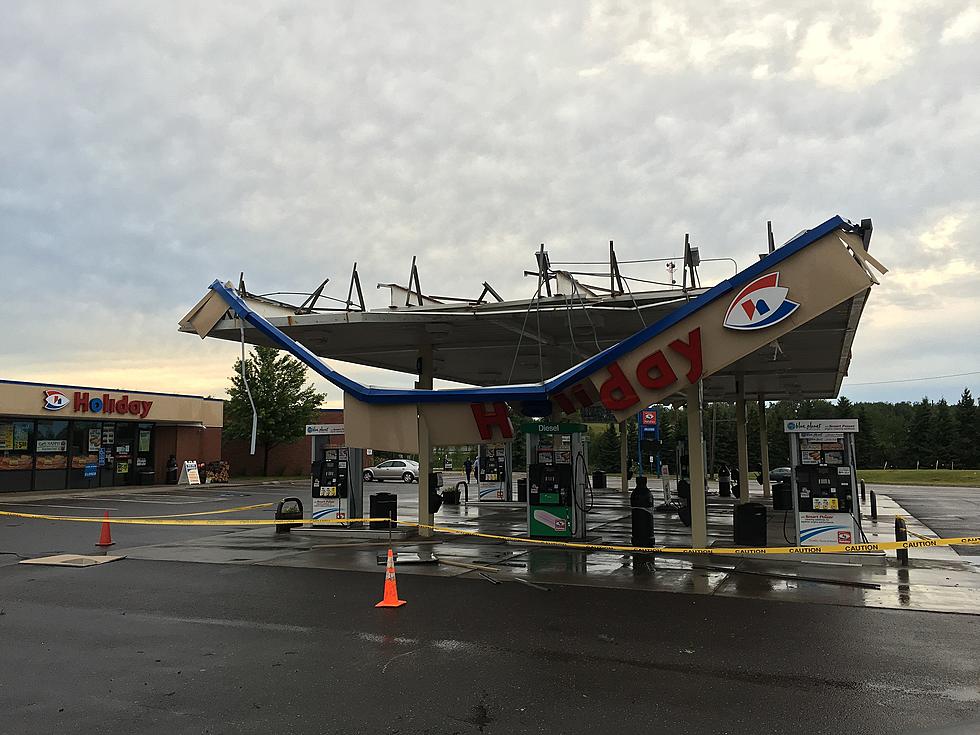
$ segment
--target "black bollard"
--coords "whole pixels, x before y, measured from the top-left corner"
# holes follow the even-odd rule
[[[860,491],[861,503],[865,502],[866,498],[866,484],[864,479],[860,479]]]
[[[895,540],[900,542],[908,540],[907,527],[904,518],[896,515],[895,522]],[[899,563],[903,566],[908,566],[908,549],[897,549],[896,552]]]
[[[647,547],[654,545],[653,508],[653,498],[647,486],[647,478],[639,475],[636,479],[636,486],[630,496],[632,531],[632,546]]]
[[[872,490],[870,494],[871,514],[871,518],[872,522],[877,523],[877,508],[876,493]]]

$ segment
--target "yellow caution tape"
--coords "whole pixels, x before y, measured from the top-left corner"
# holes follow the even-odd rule
[[[208,526],[263,526],[289,524],[346,524],[354,522],[388,522],[389,518],[337,519],[317,519],[313,520],[291,519],[191,519],[160,516],[156,517],[111,517],[107,519],[111,524],[134,525]],[[105,517],[64,516],[0,511],[0,516],[14,517],[37,520],[100,523],[107,521]]]
[[[276,505],[276,503],[263,503],[259,504],[248,505],[225,509],[178,514],[166,514],[154,516],[121,517],[117,518],[110,518],[111,521],[134,519],[153,519],[182,518],[198,516],[220,514],[266,508]]]
[[[825,546],[745,547],[716,547],[702,548],[655,546],[649,547],[564,541],[488,534],[480,532],[408,521],[396,520],[396,525],[430,529],[439,533],[561,548],[602,551],[708,555],[798,554],[859,553],[957,545],[980,545],[980,537],[934,538],[904,541],[829,545]],[[127,518],[110,518],[109,523],[137,525],[211,526],[262,526],[290,524],[323,525],[380,522],[389,522],[388,518],[319,519],[312,520],[262,519],[190,519],[159,517]],[[101,523],[106,519],[99,517],[62,516],[0,511],[0,516],[4,516],[38,520]]]
[[[478,532],[396,520],[396,523],[431,529],[437,532],[491,539],[575,549],[638,552],[650,552],[674,554],[731,555],[782,554],[859,553],[903,549],[957,545],[980,545],[980,537],[968,537],[897,542],[846,544],[823,546],[751,547],[720,547],[700,548],[659,546],[646,547],[559,541],[487,534]]]

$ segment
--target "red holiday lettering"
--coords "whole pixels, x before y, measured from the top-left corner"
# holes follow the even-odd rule
[[[678,339],[671,342],[669,347],[689,361],[690,366],[686,376],[691,385],[699,380],[702,374],[702,354],[700,328],[698,327],[690,331],[688,337],[688,342]]]
[[[600,386],[600,398],[603,405],[611,411],[621,411],[626,410],[639,402],[639,398],[630,382],[617,362],[613,362],[607,367],[610,377]]]
[[[653,390],[661,389],[673,384],[677,379],[676,374],[670,365],[666,357],[660,349],[643,359],[638,365],[636,371],[637,378],[641,386]]]
[[[513,437],[513,429],[509,418],[506,404],[502,402],[495,402],[491,404],[494,409],[490,412],[486,411],[484,403],[471,403],[471,409],[480,434],[481,438],[488,441],[493,439],[493,429],[495,425],[500,431],[502,438],[509,439]]]

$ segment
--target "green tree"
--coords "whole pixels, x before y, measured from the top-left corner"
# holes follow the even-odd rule
[[[846,396],[840,396],[835,407],[835,418],[854,418],[854,407],[851,401]]]
[[[859,432],[854,436],[857,467],[862,468],[877,468],[882,467],[885,460],[882,455],[880,442],[874,420],[864,404],[858,403],[850,409],[851,417],[858,418]]]
[[[929,442],[932,448],[931,462],[939,461],[940,466],[948,465],[952,458],[954,438],[955,434],[952,415],[946,400],[943,398],[934,404],[930,424]]]
[[[245,360],[245,375],[258,416],[257,429],[257,443],[261,444],[263,453],[263,474],[268,475],[269,452],[276,446],[296,440],[305,435],[305,424],[310,422],[325,396],[316,392],[312,385],[306,385],[307,369],[301,362],[286,354],[280,355],[277,349],[259,346],[254,348]],[[242,378],[242,361],[236,359],[225,416],[225,434],[232,438],[247,439],[251,437],[253,413],[246,386]]]
[[[911,419],[907,427],[904,462],[910,467],[929,467],[932,454],[930,436],[932,406],[927,397],[924,398],[913,406]]]
[[[594,453],[594,462],[596,468],[605,472],[616,472],[619,468],[620,451],[619,434],[614,423],[609,423],[605,431],[596,439]]]
[[[978,412],[973,396],[968,388],[964,388],[962,395],[954,409],[954,421],[955,435],[953,457],[958,468],[976,468],[978,464],[977,442],[978,438],[977,431]]]

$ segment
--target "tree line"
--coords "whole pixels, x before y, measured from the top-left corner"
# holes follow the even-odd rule
[[[980,469],[980,410],[970,390],[965,387],[959,401],[951,405],[944,399],[933,401],[926,397],[916,402],[853,402],[844,396],[833,402],[824,400],[782,401],[766,404],[767,434],[771,467],[789,465],[789,440],[783,429],[784,419],[858,418],[860,430],[854,439],[859,468],[893,468],[900,469],[931,468]],[[737,465],[736,423],[733,403],[706,404],[702,415],[707,458],[712,474],[721,464]],[[659,451],[662,461],[673,467],[678,440],[687,442],[687,408],[663,406],[660,415],[661,442],[644,441],[642,450],[646,469],[649,470],[649,457]],[[619,471],[619,428],[602,408],[583,412],[583,420],[609,424],[592,442],[590,460],[594,468],[609,471]],[[757,402],[748,402],[747,407],[747,438],[750,468],[756,472],[760,467],[760,416]],[[628,422],[630,457],[636,458],[636,417]]]
[[[916,402],[852,402],[843,396],[834,403],[825,400],[783,401],[767,404],[767,434],[771,467],[789,465],[789,440],[783,429],[784,419],[857,418],[861,429],[855,438],[858,466],[862,468],[980,468],[980,410],[968,387],[964,389],[958,402],[950,406],[944,398],[934,402],[925,397]],[[324,397],[308,385],[305,365],[273,348],[255,347],[246,358],[244,370],[258,414],[257,440],[267,469],[269,452],[277,445],[300,439]],[[709,472],[715,473],[721,464],[737,465],[735,410],[731,403],[711,403],[704,408],[703,423]],[[590,467],[606,471],[619,471],[619,430],[610,413],[600,406],[582,411],[581,420],[608,425],[590,444]],[[678,440],[686,442],[686,407],[661,406],[660,416],[661,443],[645,441],[641,450],[647,470],[650,456],[659,453],[663,461],[673,467]],[[246,439],[251,435],[252,408],[242,376],[242,361],[235,362],[225,415],[225,436]],[[760,464],[760,415],[756,401],[747,403],[747,433],[750,467],[757,472]],[[518,432],[512,446],[515,469],[525,467],[524,435]],[[627,422],[629,456],[636,461],[636,417]],[[515,426],[525,420],[512,410],[510,415]],[[438,448],[433,455],[440,463],[445,452]]]

